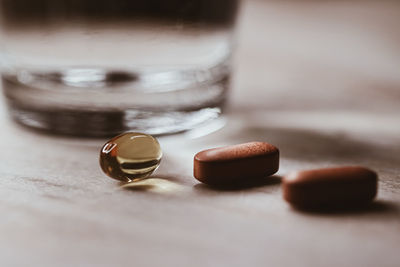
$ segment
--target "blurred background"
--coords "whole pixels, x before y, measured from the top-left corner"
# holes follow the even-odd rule
[[[82,32],[67,32],[57,40],[56,28],[35,37],[34,32],[22,33],[10,41],[9,49],[13,49],[12,41],[23,51],[29,51],[29,40],[35,43],[36,48],[31,50],[32,58],[37,54],[39,64],[57,67],[82,61],[83,67],[86,60],[105,68],[112,66],[117,70],[103,76],[102,69],[50,70],[29,76],[23,71],[16,75],[19,82],[33,80],[32,85],[50,89],[48,96],[41,91],[22,89],[20,93],[11,84],[6,92],[14,104],[23,103],[20,111],[14,112],[15,116],[24,123],[31,121],[33,126],[40,124],[34,117],[39,117],[56,107],[69,103],[69,109],[77,113],[62,111],[57,117],[44,117],[43,121],[55,129],[61,127],[61,132],[76,128],[92,128],[100,134],[107,133],[107,129],[95,129],[99,122],[84,119],[92,109],[101,112],[127,107],[139,107],[128,115],[105,113],[104,120],[111,128],[116,127],[109,134],[135,127],[135,122],[146,125],[145,119],[153,117],[145,114],[135,115],[142,107],[156,114],[154,123],[164,127],[164,132],[174,132],[192,127],[184,125],[175,129],[168,129],[168,125],[179,124],[183,121],[207,120],[216,116],[224,102],[228,90],[229,110],[241,113],[246,110],[271,111],[278,110],[312,112],[358,113],[382,115],[386,119],[399,112],[400,54],[400,3],[396,1],[299,1],[243,0],[235,33],[234,68],[233,83],[227,84],[229,57],[230,26],[234,15],[230,10],[224,10],[223,5],[235,10],[235,2],[202,2],[203,11],[192,10],[182,17],[184,23],[151,30],[154,25],[143,26],[143,30],[128,32],[130,23],[141,25],[141,20],[127,20],[128,27],[110,23],[105,31],[99,26],[93,28],[83,20]],[[140,69],[137,73],[119,72],[119,66],[140,64],[147,66],[177,66],[182,73],[170,74],[168,69],[162,73],[148,74]],[[183,113],[173,121],[166,111],[197,110],[204,111],[201,116]],[[5,22],[16,27],[29,29],[29,21],[15,19],[11,14]],[[22,106],[36,101],[40,111],[32,115],[33,119],[20,114],[31,108]],[[87,21],[102,21],[100,12],[105,12],[107,5],[102,3],[99,13]],[[156,10],[169,12],[165,18],[174,18],[175,13],[165,5]],[[180,87],[188,89],[180,94],[163,93]],[[201,79],[215,80],[215,86],[204,86]],[[80,20],[70,22],[64,18],[66,25],[79,26]],[[191,22],[196,20],[200,16],[198,28],[191,28]],[[157,93],[149,96],[140,94],[141,90]],[[68,123],[82,117],[81,125]],[[26,2],[20,0],[14,7],[16,11],[19,5],[25,6]],[[58,20],[49,13],[49,21],[55,21],[56,27]],[[124,86],[131,83],[134,87],[124,92]],[[65,83],[73,89],[71,95],[65,88]],[[113,37],[103,43],[101,38],[106,39],[107,33]],[[150,13],[154,16],[164,18],[160,13]],[[22,19],[29,8],[19,14]],[[207,67],[204,72],[198,71],[203,65]],[[55,11],[63,6],[53,5]],[[58,126],[60,120],[64,122],[65,126]],[[206,110],[214,110],[205,116]],[[160,34],[168,29],[169,34]],[[54,39],[45,39],[54,34]],[[57,48],[65,44],[61,51]],[[84,75],[90,76],[86,82]],[[51,4],[45,1],[44,7]],[[26,65],[36,61],[27,61]],[[58,88],[60,82],[65,82]]]
[[[400,1],[328,1],[287,1],[250,0],[243,2],[239,31],[239,47],[237,55],[237,83],[234,91],[233,104],[244,109],[257,107],[270,109],[313,110],[328,111],[334,109],[338,112],[359,110],[368,113],[391,114],[399,114],[400,101]],[[265,91],[269,91],[267,96],[259,97]],[[243,97],[247,98],[246,104],[240,102]]]

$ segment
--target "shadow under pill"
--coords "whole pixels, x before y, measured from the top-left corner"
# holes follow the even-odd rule
[[[317,216],[342,216],[351,215],[374,214],[387,214],[400,215],[400,205],[392,202],[381,200],[377,200],[370,203],[364,205],[352,206],[341,206],[326,208],[292,208],[296,211],[300,213],[312,215]]]
[[[274,175],[275,176],[266,177],[251,179],[243,179],[243,181],[239,182],[231,183],[227,185],[208,185],[200,183],[195,185],[194,184],[194,189],[200,191],[221,191],[219,192],[240,191],[251,190],[257,188],[276,185],[280,184],[282,179],[280,176]]]

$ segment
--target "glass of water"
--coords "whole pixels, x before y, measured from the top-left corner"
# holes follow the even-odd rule
[[[12,117],[21,124],[55,133],[83,136],[108,136],[129,130],[140,131],[152,134],[166,134],[184,131],[217,117],[221,113],[229,87],[233,32],[239,0],[4,0],[0,0],[0,25],[1,63],[3,90]]]

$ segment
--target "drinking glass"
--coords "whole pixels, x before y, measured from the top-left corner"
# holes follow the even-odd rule
[[[239,0],[0,0],[0,22],[1,66],[3,90],[11,116],[20,124],[55,133],[84,136],[109,136],[129,130],[145,132],[151,134],[168,134],[187,130],[219,116],[222,111],[229,87],[234,29]]]

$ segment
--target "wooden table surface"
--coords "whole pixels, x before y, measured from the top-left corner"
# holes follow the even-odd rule
[[[105,140],[76,139],[48,136],[29,131],[9,121],[3,103],[0,109],[1,140],[0,173],[0,266],[263,266],[400,266],[400,1],[244,1],[238,32],[239,43],[236,57],[234,83],[225,127],[205,136],[205,129],[180,135],[160,138],[164,153],[163,163],[153,178],[125,189],[117,182],[107,178],[98,166],[98,150]],[[282,200],[279,176],[298,169],[341,165],[357,164],[370,167],[379,173],[379,190],[376,202],[368,209],[353,212],[309,213],[293,210]],[[206,148],[255,140],[271,142],[281,149],[281,168],[277,176],[260,185],[239,190],[216,190],[197,183],[192,176],[192,160],[195,153]],[[215,131],[224,123],[220,120],[211,125]]]

